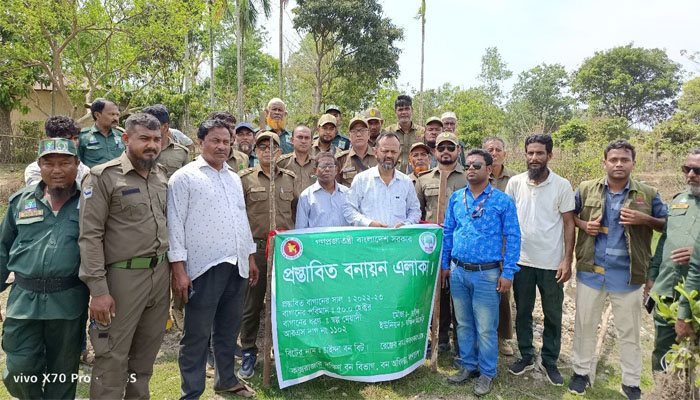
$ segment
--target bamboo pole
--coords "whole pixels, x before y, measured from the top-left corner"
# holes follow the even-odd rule
[[[267,272],[266,290],[265,299],[265,307],[266,311],[263,353],[264,357],[263,372],[263,387],[270,387],[271,364],[270,355],[272,344],[271,304],[271,283],[273,278],[274,258],[274,236],[268,239]],[[275,178],[276,174],[276,160],[275,155],[274,140],[271,138],[269,142],[270,150],[270,175],[269,200],[269,211],[270,231],[276,231],[276,206],[275,202],[276,196]]]
[[[440,254],[440,259],[437,278],[438,282],[435,288],[432,321],[431,344],[432,348],[430,366],[433,372],[437,372],[438,362],[438,340],[440,317],[440,306],[441,284],[442,286],[441,275],[442,270],[441,261],[442,258]],[[437,220],[438,224],[442,224],[444,220],[445,208],[445,194],[447,183],[448,172],[440,171],[440,179],[438,195]]]

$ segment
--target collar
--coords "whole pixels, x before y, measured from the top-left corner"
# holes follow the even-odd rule
[[[507,177],[510,178],[517,174],[513,171],[509,169],[503,163],[501,173],[499,176],[496,176],[492,174],[491,175],[494,179],[498,179],[503,177]]]
[[[90,133],[94,133],[93,134],[97,133],[101,135],[102,135],[101,131],[100,131],[95,122],[92,127],[90,131]],[[107,136],[114,136],[115,134],[115,128],[110,128],[110,130]]]
[[[367,151],[365,156],[372,155],[370,156],[374,156],[375,155],[372,146],[368,144],[368,146]],[[348,154],[351,158],[353,155],[357,155],[359,156],[356,152],[354,147],[351,147],[351,148]]]
[[[39,181],[34,190],[34,194],[37,199],[43,201],[44,197],[44,190],[46,186],[46,183],[42,181]],[[75,187],[76,191],[75,192],[71,198],[72,198],[76,196],[80,196],[81,191],[81,187],[79,183],[78,182],[74,182]]]
[[[369,175],[374,178],[382,180],[379,171],[379,165],[377,165],[367,170]],[[394,171],[394,175],[389,183],[390,184],[398,179],[398,175],[400,172],[395,167]],[[382,183],[384,183],[383,180]]]
[[[311,191],[314,192],[321,190],[325,191],[325,190],[320,184],[317,180],[312,184],[311,189]],[[345,187],[341,185],[339,185],[337,181],[334,181],[334,194],[342,190],[340,189]]]
[[[547,185],[552,181],[554,176],[554,172],[549,167],[548,169],[549,173],[547,178],[542,182],[538,184],[535,184],[532,180],[528,178],[526,181],[527,184],[531,186],[537,187],[541,187]]]
[[[490,193],[493,189],[491,183],[489,182],[480,195],[481,197],[481,194],[486,194]],[[471,196],[470,186],[469,182],[465,188],[465,191],[469,193]]]
[[[631,178],[630,180],[629,178],[622,192],[624,192],[630,189]],[[606,189],[608,192],[610,191],[607,177],[605,177],[604,180],[604,185]]]
[[[222,172],[215,169],[205,160],[201,154],[192,162],[200,169],[203,167],[208,167],[217,172]],[[228,163],[224,162],[222,170],[232,170],[232,168]]]
[[[135,170],[133,164],[126,154],[125,150],[119,158],[119,161],[122,167],[122,175],[127,175],[130,171]],[[153,167],[151,168],[150,172],[155,172],[158,167],[158,163],[155,163]]]

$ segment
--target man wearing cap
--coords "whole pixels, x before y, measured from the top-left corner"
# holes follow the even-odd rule
[[[368,125],[369,129],[369,146],[374,147],[377,139],[382,130],[383,125],[384,121],[382,117],[381,111],[377,108],[373,107],[365,110],[364,115]]]
[[[87,285],[91,294],[90,307],[91,324],[88,332],[96,355],[91,377],[90,399],[149,398],[149,381],[152,375],[154,362],[164,335],[169,306],[170,272],[167,259],[168,239],[165,210],[168,178],[164,167],[157,163],[161,139],[160,123],[152,114],[132,114],[126,121],[126,133],[122,136],[127,150],[118,158],[92,168],[84,182],[80,208],[80,244],[81,263],[79,276]]]
[[[65,138],[73,141],[77,150],[80,128],[75,119],[65,116],[52,116],[47,119],[44,125],[47,138]],[[24,177],[26,186],[36,183],[41,182],[41,171],[37,161],[34,161],[25,168]],[[80,161],[76,178],[76,182],[80,183],[83,176],[89,173],[89,167]]]
[[[273,98],[268,103],[266,110],[266,126],[265,131],[270,131],[274,132],[279,136],[281,143],[282,154],[287,154],[293,152],[293,146],[291,143],[291,133],[285,129],[287,112],[285,103],[279,98]]]
[[[451,132],[458,136],[457,127],[457,118],[455,113],[451,111],[446,111],[441,116],[441,120],[443,123],[443,131]],[[458,158],[459,163],[464,166],[466,161],[465,150],[464,152],[465,144],[460,138],[460,145],[462,146],[462,150]]]
[[[426,122],[425,129],[425,133],[423,138],[423,142],[431,149],[430,155],[431,157],[430,165],[430,169],[436,167],[438,163],[436,156],[434,153],[437,138],[443,131],[443,124],[439,117],[430,117]]]
[[[332,143],[334,146],[341,150],[347,150],[351,147],[351,142],[349,138],[341,133],[338,127],[337,133]],[[325,113],[330,114],[336,117],[337,126],[340,127],[341,126],[342,116],[340,109],[337,105],[332,105],[327,107]]]
[[[353,179],[359,173],[377,165],[378,162],[373,150],[369,145],[369,130],[367,121],[360,116],[357,116],[350,121],[349,128],[350,138],[352,145],[351,149],[337,153],[336,157],[340,166],[340,171],[336,178],[340,184],[350,187]]]
[[[266,290],[267,260],[265,253],[268,234],[270,230],[270,220],[269,215],[270,209],[269,200],[271,196],[276,202],[276,213],[275,217],[276,229],[281,230],[295,229],[293,219],[298,198],[297,193],[294,189],[295,174],[288,170],[277,167],[275,171],[275,195],[269,196],[271,160],[273,156],[277,160],[281,153],[279,146],[279,137],[273,132],[262,132],[257,135],[255,146],[255,151],[260,162],[258,166],[240,171],[239,175],[242,183],[248,219],[250,223],[253,238],[256,245],[255,262],[259,269],[259,281],[256,286],[248,288],[244,301],[240,338],[243,357],[238,376],[243,379],[247,379],[253,376],[258,350],[256,343],[259,328],[260,314],[263,307]],[[274,154],[270,150],[270,143],[274,143]]]
[[[431,149],[424,142],[417,142],[412,145],[409,152],[409,168],[412,172],[408,176],[415,185],[418,176],[430,168]]]
[[[413,124],[412,119],[413,110],[412,105],[412,98],[405,94],[397,97],[395,104],[395,113],[399,123],[388,126],[385,131],[391,132],[395,132],[400,142],[400,149],[401,153],[395,167],[402,172],[407,173],[409,165],[408,156],[412,145],[417,142],[421,142],[424,131],[423,127]]]
[[[234,130],[235,142],[234,150],[238,152],[232,152],[227,163],[239,172],[244,169],[257,166],[259,162],[254,150],[255,142],[255,135],[253,127],[249,122],[241,122],[236,125]]]
[[[118,106],[112,101],[105,99],[97,99],[91,105],[90,109],[91,115],[95,123],[92,127],[81,130],[79,141],[78,152],[79,157],[82,162],[91,168],[96,165],[109,161],[118,157],[123,153],[125,147],[122,141],[122,132],[117,126],[120,114]]]
[[[188,148],[173,141],[171,135],[169,127],[169,113],[167,109],[164,105],[159,104],[147,107],[142,110],[144,113],[152,115],[158,119],[161,125],[161,151],[158,157],[157,161],[165,167],[168,178],[172,176],[175,171],[182,167],[190,161]]]
[[[78,222],[80,187],[76,180],[79,163],[76,146],[72,140],[61,138],[42,139],[38,150],[41,181],[18,191],[9,198],[9,205],[0,229],[0,292],[11,286],[6,281],[10,273],[14,272],[14,281],[8,299],[2,337],[2,347],[6,354],[6,368],[2,376],[5,386],[12,397],[27,399],[71,399],[75,397],[77,381],[69,378],[77,373],[87,317],[88,290],[78,277],[80,254],[77,241],[79,230]],[[45,375],[69,377],[64,380],[45,380]]]
[[[344,211],[345,218],[349,224],[356,226],[385,227],[396,228],[406,224],[416,224],[420,218],[420,205],[417,198],[414,185],[406,175],[395,169],[396,161],[400,153],[400,143],[396,133],[392,132],[384,132],[378,137],[376,149],[376,153],[379,164],[360,173],[354,178]]]
[[[336,118],[331,114],[323,114],[319,119],[317,126],[318,132],[318,137],[314,140],[311,152],[312,157],[313,157],[320,152],[328,151],[335,155],[338,149],[333,143],[338,131]]]
[[[312,137],[310,128],[304,125],[299,125],[292,131],[292,143],[294,147],[294,152],[284,155],[279,158],[279,167],[294,172],[296,177],[295,182],[295,190],[298,195],[305,189],[310,186],[317,180],[313,170],[313,163],[309,153],[312,142]]]
[[[347,222],[344,217],[343,213],[349,189],[337,182],[336,177],[339,164],[333,155],[327,151],[318,154],[314,160],[314,172],[318,177],[318,181],[304,190],[300,195],[296,213],[295,229],[318,227],[325,227],[346,226]]]
[[[453,133],[445,132],[438,135],[436,139],[436,157],[439,162],[438,166],[419,176],[415,184],[417,196],[421,207],[422,219],[434,223],[442,223],[446,205],[452,193],[466,186],[467,182],[464,168],[456,162],[461,150],[458,139]],[[441,351],[446,351],[450,349],[449,338],[449,332],[452,322],[452,315],[449,285],[441,290],[439,337],[438,346]],[[444,189],[443,204],[438,205],[441,177],[443,173],[447,175],[446,184]]]

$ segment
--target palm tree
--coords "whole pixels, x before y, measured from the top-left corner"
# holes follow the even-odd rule
[[[236,0],[236,9],[237,69],[237,117],[244,120],[243,83],[244,66],[243,51],[243,46],[245,34],[254,30],[257,22],[258,12],[256,5],[260,5],[267,19],[271,14],[270,0]]]
[[[284,10],[289,0],[280,0],[279,23],[279,98],[283,98],[283,14]]]

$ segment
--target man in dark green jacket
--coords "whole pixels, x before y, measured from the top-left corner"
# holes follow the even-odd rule
[[[88,289],[78,278],[80,259],[78,243],[79,228],[78,221],[80,189],[75,181],[79,163],[76,147],[71,139],[51,138],[40,141],[38,164],[41,170],[41,182],[22,189],[10,197],[8,208],[0,229],[0,290],[5,290],[10,272],[14,272],[14,282],[8,298],[1,345],[7,356],[3,380],[10,394],[21,399],[62,399],[75,397],[79,360],[87,315]]]
[[[79,139],[78,154],[81,161],[90,168],[97,165],[107,162],[118,157],[124,152],[125,146],[122,140],[123,129],[117,127],[119,120],[119,109],[115,102],[105,99],[96,99],[91,106],[91,115],[95,123],[92,127],[82,129]]]

